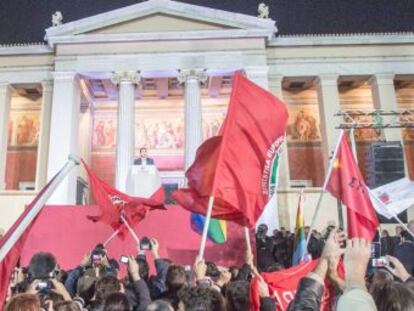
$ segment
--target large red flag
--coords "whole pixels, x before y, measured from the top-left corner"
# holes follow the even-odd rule
[[[235,222],[243,226],[253,227],[260,216],[269,198],[269,178],[272,167],[273,159],[284,140],[288,116],[287,110],[284,104],[272,94],[247,79],[239,72],[234,75],[233,88],[226,119],[218,136],[213,137],[204,142],[197,151],[196,158],[191,167],[186,172],[189,188],[176,191],[173,196],[178,203],[190,211],[205,215],[207,210],[209,197],[214,196],[213,218],[228,220]]]
[[[10,240],[14,234],[20,230],[23,230],[20,236],[13,245],[0,263],[0,310],[3,310],[3,304],[5,301],[12,273],[17,264],[22,251],[33,224],[36,218],[29,222],[25,228],[22,228],[22,224],[26,221],[28,216],[32,211],[36,204],[50,186],[51,184],[62,171],[61,169],[48,183],[36,196],[31,203],[27,206],[23,212],[1,240],[0,241],[0,249],[2,249]]]
[[[96,176],[82,160],[82,162],[88,174],[91,190],[96,203],[100,209],[100,215],[90,216],[88,217],[94,221],[100,221],[111,226],[114,230],[121,229],[120,232],[121,236],[126,229],[120,219],[121,214],[128,221],[129,225],[133,227],[143,219],[149,210],[156,209],[164,209],[164,203],[165,194],[162,187],[149,198],[132,197],[124,193],[119,191]]]
[[[328,190],[331,194],[341,201],[347,208],[347,218],[348,234],[349,238],[358,237],[364,238],[371,241],[375,235],[378,225],[378,220],[363,178],[354,157],[346,135],[342,133],[333,159],[331,171],[325,182],[324,189]]]
[[[314,269],[317,264],[317,259],[310,262],[297,265],[291,268],[269,273],[262,273],[261,275],[269,288],[271,296],[275,299],[277,311],[285,311],[291,302],[295,297],[296,291],[300,281],[304,277],[305,277]],[[256,276],[252,281],[250,287],[250,311],[260,311],[260,301],[258,285],[259,280]],[[325,311],[332,310],[333,297],[334,297],[333,289],[327,281],[325,281],[325,287],[321,303],[321,310]]]

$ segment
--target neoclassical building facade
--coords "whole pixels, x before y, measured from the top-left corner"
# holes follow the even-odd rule
[[[285,101],[290,117],[279,187],[279,213],[281,226],[293,227],[299,187],[305,187],[306,199],[304,211],[306,223],[310,221],[339,132],[337,128],[343,120],[335,115],[340,110],[368,111],[376,109],[391,111],[414,108],[414,33],[284,36],[279,35],[276,22],[269,18],[252,16],[167,0],[150,0],[123,8],[62,24],[55,16],[55,26],[45,29],[45,44],[0,45],[0,205],[5,209],[1,211],[0,227],[8,228],[32,197],[66,162],[70,153],[84,159],[100,177],[123,190],[130,166],[140,147],[147,147],[159,168],[164,184],[184,185],[184,172],[194,158],[196,149],[204,139],[216,134],[224,118],[231,90],[232,75],[237,70],[244,70],[247,76]],[[406,172],[414,177],[414,134],[411,130],[389,129],[382,132],[366,129],[355,131],[360,165],[363,170],[363,151],[370,142],[383,138],[392,141],[401,141],[405,147]],[[49,204],[76,204],[77,187],[85,176],[80,168],[71,173],[59,187]],[[322,213],[317,225],[321,227],[338,220],[336,201],[327,194],[323,200]],[[414,210],[408,213],[414,218]]]

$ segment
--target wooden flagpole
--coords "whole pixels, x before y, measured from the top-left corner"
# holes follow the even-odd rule
[[[312,220],[310,226],[310,231],[311,233],[314,228],[316,223],[317,216],[318,217],[322,200],[323,197],[326,191],[326,187],[332,172],[333,167],[342,138],[344,134],[344,130],[341,130],[335,150],[332,158],[330,161],[328,172],[325,178],[325,179],[322,191],[319,196],[314,214],[313,215]],[[308,236],[306,240],[306,250],[311,236],[311,234],[308,234]]]
[[[252,250],[250,236],[250,232],[248,227],[244,227],[246,243],[246,247],[248,254],[252,254]]]
[[[214,203],[214,196],[210,196],[209,199],[207,212],[205,221],[203,229],[200,247],[198,255],[198,259],[203,260],[206,243],[209,225],[210,223],[212,211]]]

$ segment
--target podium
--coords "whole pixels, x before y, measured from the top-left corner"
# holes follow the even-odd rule
[[[161,187],[161,179],[158,170],[155,165],[133,165],[130,170],[127,180],[127,192],[129,195],[144,198],[149,198],[157,190]]]

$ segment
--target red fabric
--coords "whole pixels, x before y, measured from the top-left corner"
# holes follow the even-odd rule
[[[100,208],[100,213],[97,215],[89,216],[89,219],[95,221],[100,221],[111,226],[114,230],[121,229],[120,234],[122,237],[126,230],[127,230],[120,219],[121,213],[132,227],[144,219],[148,211],[148,210],[159,209],[165,209],[164,204],[165,194],[163,188],[160,188],[148,199],[136,197],[132,197],[119,191],[96,176],[82,160],[82,162],[88,174],[91,189],[95,202]],[[112,197],[117,197],[124,202],[122,206],[116,205],[112,202]]]
[[[325,187],[331,194],[341,201],[347,208],[347,218],[348,234],[349,238],[358,237],[366,239],[370,241],[374,238],[379,223],[368,193],[366,185],[357,165],[348,141],[347,137],[344,133],[340,139],[330,176]]]
[[[86,253],[90,252],[97,244],[105,242],[114,231],[111,227],[101,222],[92,223],[87,216],[96,212],[98,206],[45,206],[36,219],[21,255],[21,263],[23,267],[28,264],[33,254],[41,251],[45,251],[53,253],[62,269],[72,269],[77,266]],[[175,263],[182,265],[192,265],[198,253],[200,242],[200,235],[192,231],[189,222],[191,214],[177,205],[167,205],[165,210],[155,210],[148,214],[146,218],[133,228],[139,237],[146,236],[150,238],[155,238],[159,241],[161,258],[169,258]],[[238,256],[245,251],[245,238],[243,228],[233,223],[227,223],[228,237],[226,243],[219,245],[207,240],[205,256],[206,261],[212,261],[221,266],[239,266],[243,264],[243,256]],[[109,257],[118,260],[121,255],[136,255],[137,251],[135,242],[131,235],[126,235],[125,239],[116,236],[107,246]],[[147,252],[148,260],[151,270],[155,272],[151,252]],[[121,275],[125,275],[125,266],[121,263]]]
[[[17,264],[19,258],[31,231],[32,226],[36,221],[37,215],[32,222],[25,228],[22,234],[4,258],[0,263],[0,310],[3,310],[3,306],[2,302],[4,302],[6,298],[8,288],[12,273]],[[27,216],[39,199],[49,187],[52,182],[60,172],[58,172],[49,182],[37,195],[29,205],[25,209],[21,215],[3,237],[0,241],[0,249],[2,248],[16,230],[21,223]]]
[[[207,210],[209,196],[215,196],[214,205],[211,217],[232,221],[244,226],[253,227],[260,216],[268,200],[268,188],[270,171],[273,158],[279,146],[283,141],[287,124],[288,114],[285,105],[275,96],[243,77],[240,73],[235,73],[232,93],[226,119],[218,136],[213,137],[204,142],[197,151],[196,158],[191,167],[186,172],[189,188],[176,191],[173,196],[178,203],[190,211],[205,215]]]
[[[288,269],[270,273],[263,273],[261,274],[264,280],[268,285],[272,297],[275,298],[277,311],[282,311],[286,310],[290,302],[294,299],[300,279],[308,275],[315,267],[317,263],[317,259],[310,262],[301,264]],[[260,299],[258,287],[258,279],[256,276],[252,281],[250,287],[250,293],[251,311],[260,311]],[[321,304],[321,310],[331,311],[333,294],[333,290],[330,285],[326,282]]]

